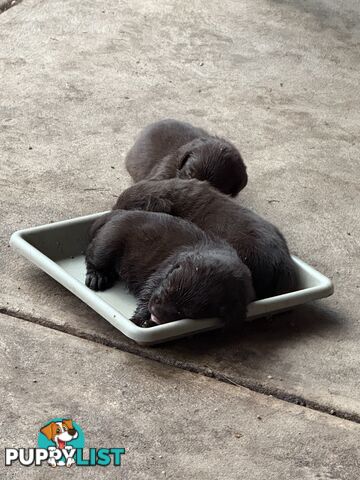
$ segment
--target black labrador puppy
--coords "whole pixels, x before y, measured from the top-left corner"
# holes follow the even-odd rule
[[[176,177],[183,179],[195,178],[199,180],[206,180],[214,187],[226,194],[234,196],[246,186],[248,179],[244,162],[238,150],[227,140],[211,135],[204,130],[187,123],[171,119],[167,119],[150,124],[141,131],[133,146],[128,153],[126,159],[126,167],[135,182],[147,179],[168,179]]]
[[[116,210],[97,219],[90,230],[91,240],[86,253],[86,285],[94,290],[104,290],[112,286],[117,278],[123,280],[128,288],[138,299],[138,306],[132,318],[133,322],[140,326],[149,326],[186,318],[196,319],[218,317],[228,324],[244,321],[248,303],[254,299],[251,275],[248,268],[241,261],[235,251],[227,242],[206,234],[192,223],[165,214],[136,211]]]
[[[234,247],[242,261],[250,269],[257,299],[273,296],[294,290],[296,286],[296,268],[290,255],[286,241],[280,231],[273,225],[248,209],[242,207],[226,196],[210,186],[207,182],[202,182],[195,180],[170,179],[170,180],[140,182],[127,189],[120,195],[114,208],[143,210],[164,212],[191,221],[207,233],[214,234],[225,240]]]

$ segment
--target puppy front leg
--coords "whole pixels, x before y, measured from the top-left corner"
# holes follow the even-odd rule
[[[141,300],[138,304],[136,309],[133,315],[130,320],[138,326],[146,328],[147,327],[152,325],[153,323],[150,321],[151,315],[148,309],[148,302],[144,300]]]
[[[149,302],[151,298],[154,291],[158,287],[162,280],[171,269],[173,265],[165,265],[164,267],[159,269],[159,271],[152,275],[145,283],[138,297],[138,302],[137,307],[131,319],[132,322],[141,327],[146,328],[156,326],[157,324],[151,321],[151,314],[149,310]]]
[[[151,321],[151,314],[148,307],[150,299],[155,288],[156,288],[157,282],[150,278],[143,289],[139,296],[138,301],[137,307],[133,315],[130,320],[137,325],[144,328],[145,328],[157,325]]]

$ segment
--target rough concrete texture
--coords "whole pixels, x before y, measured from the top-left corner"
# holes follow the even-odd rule
[[[86,447],[125,447],[126,451],[120,471],[110,467],[88,468],[72,467],[74,478],[171,479],[264,479],[316,479],[357,480],[360,457],[358,446],[360,439],[360,425],[261,395],[240,387],[232,386],[109,348],[56,331],[0,315],[1,345],[0,361],[7,373],[0,379],[3,413],[0,418],[2,446],[34,447],[36,442],[38,431],[42,424],[53,417],[70,416],[84,429]],[[5,468],[2,464],[0,471],[2,479],[13,478],[68,478],[69,472],[64,469],[57,469],[13,466]],[[27,339],[25,349],[19,339]]]
[[[355,141],[359,123],[360,5],[355,1],[310,0],[306,2],[264,1],[221,2],[201,0],[184,5],[174,0],[118,1],[28,0],[0,16],[1,74],[0,105],[2,158],[1,167],[2,232],[1,237],[0,306],[6,311],[125,348],[136,348],[68,292],[8,249],[9,235],[17,229],[107,209],[130,180],[123,166],[124,155],[139,129],[150,121],[165,117],[185,119],[235,141],[248,164],[249,185],[237,200],[274,221],[286,234],[293,252],[335,280],[336,294],[331,298],[268,321],[260,320],[236,337],[216,332],[153,349],[136,350],[166,362],[223,376],[234,382],[269,391],[287,398],[299,397],[360,419],[359,292],[359,144]]]

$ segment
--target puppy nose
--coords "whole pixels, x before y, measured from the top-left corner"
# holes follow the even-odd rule
[[[75,429],[69,429],[68,432],[71,436],[75,435],[76,431]]]

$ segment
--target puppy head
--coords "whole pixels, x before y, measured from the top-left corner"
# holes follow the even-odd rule
[[[178,177],[184,179],[195,178],[199,180],[208,181],[211,185],[227,195],[235,196],[241,190],[246,186],[248,179],[246,171],[246,167],[238,150],[230,143],[224,140],[215,138],[201,138],[193,141],[180,148],[178,152],[179,157],[178,166]]]
[[[152,321],[159,324],[186,318],[195,319],[219,317],[226,323],[240,322],[245,319],[248,303],[253,300],[254,294],[250,272],[234,252],[230,255],[225,255],[223,250],[195,254],[191,253],[180,256],[171,268],[157,289],[153,292],[148,305]]]

